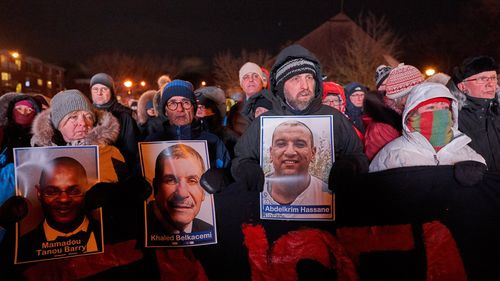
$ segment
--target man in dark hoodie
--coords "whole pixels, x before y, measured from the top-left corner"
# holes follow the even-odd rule
[[[336,163],[332,171],[349,170],[354,173],[367,171],[368,163],[367,159],[363,152],[363,147],[350,122],[342,113],[328,106],[322,104],[321,100],[322,94],[322,75],[320,65],[316,57],[306,49],[299,45],[292,45],[282,50],[278,56],[270,74],[273,109],[262,115],[266,116],[301,115],[333,115],[333,123],[335,159]],[[262,170],[259,164],[260,119],[255,119],[248,128],[235,147],[235,158],[232,163],[231,171],[236,180],[246,185],[247,189],[261,191],[263,187],[264,177]],[[336,171],[329,176],[335,177]]]
[[[128,166],[132,168],[136,165],[137,155],[137,143],[139,140],[140,133],[136,122],[132,116],[132,110],[119,103],[116,97],[114,83],[112,77],[105,73],[98,73],[93,76],[90,81],[90,86],[93,104],[96,108],[110,112],[119,120],[120,126],[120,133],[116,145],[124,157]]]

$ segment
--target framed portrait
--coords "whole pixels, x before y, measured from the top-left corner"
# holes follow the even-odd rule
[[[333,130],[333,116],[261,116],[260,164],[265,176],[264,188],[260,195],[260,218],[275,220],[335,220],[335,195],[328,187],[328,176],[334,161]]]
[[[104,249],[102,215],[101,209],[88,210],[85,205],[85,193],[100,179],[98,145],[86,146],[14,148],[14,159],[16,187],[16,194],[24,197],[30,202],[27,216],[16,224],[16,245],[15,260],[16,264],[54,259],[67,258],[84,255],[102,253]]]
[[[186,247],[213,244],[217,243],[217,238],[214,199],[212,194],[207,193],[200,184],[201,175],[209,168],[210,162],[207,141],[183,140],[179,141],[139,142],[139,148],[141,167],[143,175],[153,188],[153,193],[144,203],[145,231],[145,247]]]

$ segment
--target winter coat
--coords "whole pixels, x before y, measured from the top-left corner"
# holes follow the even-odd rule
[[[390,108],[384,105],[382,96],[377,93],[370,93],[365,96],[363,109],[364,107],[365,114],[363,117],[363,122],[365,129],[363,141],[365,153],[370,162],[376,154],[388,143],[400,136],[401,136],[402,127],[401,122],[401,116],[396,112]]]
[[[208,145],[210,164],[211,168],[226,168],[230,167],[231,159],[228,151],[222,140],[214,134],[211,133],[202,129],[198,121],[194,120],[192,124],[180,126],[170,125],[168,121],[163,122],[163,131],[157,133],[149,136],[144,141],[158,141],[181,140],[206,140]]]
[[[350,121],[339,111],[331,107],[322,104],[322,78],[320,66],[318,61],[314,55],[304,48],[298,45],[293,45],[283,50],[278,56],[274,65],[271,71],[270,77],[273,109],[260,115],[263,116],[303,115],[329,115],[333,116],[333,123],[335,159],[338,159],[345,155],[355,155],[367,161],[366,157],[363,153],[363,149],[362,144],[355,132]],[[297,112],[288,105],[284,98],[284,93],[277,89],[276,73],[279,67],[290,58],[303,58],[308,60],[314,62],[317,74],[315,78],[315,95],[309,106],[301,112]],[[235,158],[231,168],[232,174],[236,177],[240,163],[249,159],[259,163],[260,135],[260,117],[252,122],[244,134],[240,138],[235,147]]]
[[[99,166],[101,182],[117,182],[120,178],[128,176],[124,158],[118,149],[112,145],[118,138],[120,126],[117,119],[112,114],[105,111],[95,110],[96,121],[95,125],[84,139],[82,145],[99,145]],[[33,135],[31,142],[31,146],[66,146],[67,144],[62,137],[61,133],[53,127],[50,116],[52,110],[49,108],[38,115],[33,122]]]
[[[98,106],[94,104],[96,108],[110,112],[118,119],[119,123],[119,136],[115,144],[115,146],[119,149],[121,153],[125,158],[126,162],[129,167],[133,167],[136,165],[138,153],[138,148],[137,143],[140,138],[140,133],[135,120],[132,116],[132,110],[129,108],[121,104],[113,97],[111,101],[103,105]]]
[[[120,125],[115,117],[109,112],[95,109],[96,122],[94,126],[83,140],[82,145],[99,145],[99,160],[100,182],[90,188],[86,193],[85,201],[87,208],[92,209],[102,207],[102,219],[104,230],[104,253],[100,254],[80,256],[71,258],[32,263],[24,267],[18,267],[18,280],[21,275],[23,280],[40,280],[40,276],[44,276],[45,280],[107,280],[117,276],[126,276],[130,279],[144,278],[153,280],[158,278],[155,270],[154,261],[148,261],[143,249],[138,246],[143,239],[142,235],[144,223],[142,214],[144,201],[151,193],[151,186],[140,176],[129,172],[122,156],[118,149],[112,145],[118,138],[120,131]],[[37,116],[33,124],[33,131],[32,146],[63,146],[67,145],[60,132],[53,127],[50,116],[51,110],[50,108]]]
[[[380,150],[370,164],[369,171],[374,172],[393,168],[413,166],[425,166],[452,165],[458,162],[469,160],[485,163],[484,158],[466,144],[472,142],[469,137],[458,130],[458,105],[457,101],[443,84],[427,82],[414,87],[410,93],[403,112],[403,116],[402,120],[403,128],[402,136],[392,141]],[[427,100],[438,97],[444,97],[452,100],[451,107],[453,123],[452,130],[452,140],[437,152],[428,140],[420,133],[415,131],[411,132],[406,123],[410,112],[421,103]]]
[[[149,101],[154,102],[154,97],[158,92],[154,90],[150,90],[143,93],[140,97],[138,101],[137,112],[137,125],[141,135],[141,140],[145,139],[149,135],[154,134],[162,130],[162,125],[163,121],[160,117],[154,116],[156,117],[150,117],[147,113],[146,105]]]
[[[31,131],[31,126],[21,126],[15,123],[13,119],[12,112],[16,103],[23,100],[29,100],[33,106],[36,113],[37,114],[41,112],[41,105],[32,97],[28,95],[16,93],[7,93],[0,97],[0,131],[2,131],[0,139],[0,155],[6,148],[5,152],[7,163],[13,163],[13,148],[22,147],[30,147],[30,140],[32,136]]]
[[[249,125],[251,121],[244,115],[244,110],[246,106],[246,100],[235,103],[230,109],[227,113],[227,125],[226,123],[227,128],[233,131],[235,136],[236,134],[239,138],[243,134]]]
[[[28,100],[32,104],[37,115],[41,110],[41,105],[32,97],[28,95],[17,93],[7,93],[0,97],[0,205],[9,198],[15,194],[15,187],[13,149],[20,147],[29,147],[32,135],[31,130],[31,126],[22,126],[15,123],[13,119],[12,112],[16,103],[23,100]]]
[[[497,91],[495,99],[483,99],[466,96],[465,102],[459,113],[458,124],[458,128],[472,139],[470,146],[485,158],[489,171],[500,171],[500,96]]]
[[[246,102],[242,112],[245,117],[251,122],[255,119],[255,111],[257,107],[256,105],[258,101],[262,100],[260,99],[265,99],[272,103],[272,100],[270,91],[266,89],[264,89],[249,98]]]
[[[366,98],[367,90],[365,86],[359,83],[355,82],[351,82],[345,86],[346,109],[345,113],[352,122],[357,129],[364,135],[365,131],[365,128],[362,120],[363,112],[364,111],[362,107],[357,107],[352,103],[350,98],[352,94],[354,94],[356,88],[360,88],[364,92]]]

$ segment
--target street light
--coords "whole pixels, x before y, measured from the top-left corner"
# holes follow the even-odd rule
[[[435,74],[436,72],[434,68],[430,67],[425,70],[425,74],[429,77]]]
[[[11,56],[15,59],[19,58],[20,54],[17,52],[13,51],[12,53],[11,51]]]
[[[129,89],[133,86],[133,82],[130,80],[126,80],[126,82],[125,80],[123,84],[127,89],[127,94],[129,95],[131,94],[131,90]]]
[[[141,81],[140,84],[143,88],[144,87],[146,86],[146,82],[145,81]]]

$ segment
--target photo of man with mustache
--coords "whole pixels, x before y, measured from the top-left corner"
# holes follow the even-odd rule
[[[209,240],[213,230],[213,225],[197,218],[204,200],[208,197],[200,184],[200,178],[206,169],[203,159],[195,149],[185,144],[175,144],[161,151],[155,161],[155,175],[153,180],[154,200],[147,203],[146,245],[151,246],[174,246],[194,244],[198,241]],[[208,235],[202,236],[185,235],[196,233],[205,233]]]
[[[326,151],[320,152],[315,144],[313,133],[305,123],[295,120],[288,120],[276,126],[272,134],[271,144],[269,148],[269,156],[273,171],[267,174],[263,194],[264,214],[263,218],[304,219],[332,219],[333,201],[333,195],[331,191],[323,180],[310,173],[310,167],[314,162],[319,153],[327,153]],[[292,206],[307,206],[303,208],[292,208]],[[279,208],[271,206],[279,206]]]

